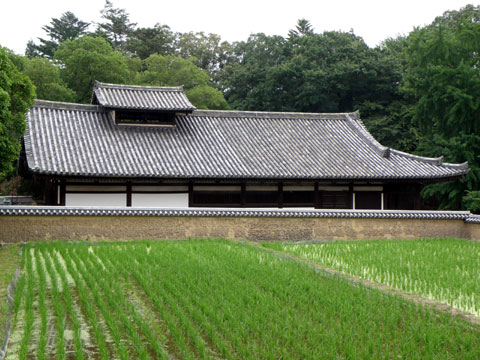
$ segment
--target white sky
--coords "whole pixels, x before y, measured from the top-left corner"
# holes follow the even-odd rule
[[[219,34],[225,41],[235,41],[246,40],[251,33],[263,32],[269,35],[287,36],[289,29],[294,28],[298,19],[304,18],[310,21],[315,31],[320,33],[326,30],[354,30],[355,34],[361,36],[370,47],[375,46],[388,37],[394,37],[399,34],[407,34],[416,26],[426,25],[447,10],[458,9],[473,1],[452,0],[305,0],[172,0],[113,0],[114,7],[126,9],[130,16],[130,20],[137,23],[139,27],[150,27],[157,23],[168,25],[175,32],[203,31]],[[59,18],[65,11],[71,11],[81,20],[91,22],[100,21],[100,11],[104,6],[104,0],[2,0],[0,8],[0,45],[11,49],[22,55],[29,39],[37,41],[37,37],[45,37],[42,26],[50,23],[52,17]]]

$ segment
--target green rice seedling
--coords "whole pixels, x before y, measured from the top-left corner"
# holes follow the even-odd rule
[[[58,359],[66,359],[65,339],[64,335],[65,329],[65,310],[61,295],[59,291],[59,285],[57,279],[57,274],[52,264],[51,255],[50,251],[46,251],[44,254],[45,265],[51,282],[52,298],[53,306],[55,311],[56,319],[56,329],[57,333],[56,340],[56,355]]]
[[[352,284],[338,277],[329,275],[297,262],[283,259],[250,246],[224,241],[193,241],[169,242],[101,243],[97,245],[55,243],[48,245],[49,258],[63,295],[68,287],[72,300],[78,299],[92,330],[102,359],[139,357],[146,353],[153,358],[228,358],[257,359],[288,358],[316,359],[323,358],[480,358],[480,331],[478,327],[446,313],[439,313],[379,291]],[[71,310],[67,294],[63,302],[65,314],[69,320]],[[397,272],[391,271],[380,276],[397,282]],[[39,264],[36,287],[40,288],[43,281]],[[137,296],[145,301],[137,310],[134,305]],[[104,341],[108,332],[114,341],[111,346]],[[38,245],[35,255],[41,257],[43,245]],[[161,326],[156,328],[151,325],[155,321],[161,321]],[[134,296],[129,294],[129,288],[139,292]],[[28,289],[28,268],[25,273]],[[44,266],[48,272],[48,260]],[[144,315],[139,309],[147,309]],[[99,325],[105,319],[105,326]]]
[[[24,332],[19,351],[19,359],[26,359],[28,352],[28,347],[31,337],[33,328],[34,316],[34,311],[33,306],[34,298],[35,280],[33,272],[32,259],[30,252],[24,251],[24,257],[22,261],[26,268],[26,287],[27,285],[25,300],[25,319]]]
[[[181,280],[172,278],[171,274],[166,272],[162,272],[162,276],[152,279],[150,278],[152,282],[156,280],[165,290],[172,295],[176,302],[178,302],[187,313],[211,339],[224,358],[233,358],[229,347],[223,339],[218,333],[219,330],[229,334],[232,330],[225,327],[219,328],[210,323],[211,319],[209,319],[207,313],[212,317],[216,317],[212,312],[208,312],[208,309],[204,303],[200,303],[198,297],[195,302],[192,296],[185,296],[186,291],[191,293],[192,289],[187,285],[186,281],[178,281]],[[156,266],[151,263],[156,260],[152,256],[151,260],[147,266],[154,268]],[[136,260],[140,264],[142,257],[140,253]],[[216,324],[221,324],[217,319]],[[205,296],[200,297],[205,299]],[[240,346],[239,342],[236,344]]]
[[[372,324],[372,315],[359,305],[365,302],[365,295],[377,300],[378,293],[364,290],[354,296],[340,296],[346,285],[341,282],[332,287],[323,289],[320,296],[313,296],[318,285],[311,277],[312,271],[300,271],[304,275],[299,277],[293,269],[303,267],[286,261],[274,259],[268,254],[260,260],[255,250],[235,246],[231,257],[226,254],[222,244],[200,246],[201,251],[192,248],[190,257],[178,254],[171,259],[168,255],[177,245],[169,245],[170,249],[161,251],[161,257],[156,258],[156,262],[163,262],[167,259],[171,260],[163,269],[157,268],[152,272],[159,274],[175,268],[175,276],[190,270],[188,265],[194,263],[196,258],[205,258],[204,264],[211,263],[218,263],[217,272],[221,271],[221,278],[228,277],[227,282],[218,282],[230,291],[229,303],[234,304],[236,314],[247,322],[244,327],[248,327],[252,332],[266,336],[261,347],[250,346],[250,357],[273,357],[287,353],[295,357],[316,357],[312,351],[318,343],[324,344],[324,348],[338,349],[332,355],[337,356],[343,352],[343,356],[367,357],[374,348],[378,357],[378,349],[383,347],[376,338],[369,335],[375,328],[378,334],[383,334],[383,322]],[[336,325],[329,320],[339,317],[339,328],[331,333],[331,337],[322,338],[319,334],[324,334],[324,324]],[[407,307],[407,311],[399,311],[397,299],[389,299],[394,301],[394,312],[390,309],[386,311],[387,317],[400,317],[409,313],[412,309]],[[198,286],[205,285],[212,293],[222,290],[211,286],[210,279],[202,277],[203,283],[196,281]],[[283,343],[292,344],[292,340],[298,343],[307,342],[307,346],[298,346],[292,350],[278,345]],[[263,341],[247,333],[246,340],[256,343]],[[192,285],[196,279],[195,274],[200,268],[191,268]],[[418,351],[411,342],[409,346],[405,347],[405,351]],[[369,344],[369,339],[375,339],[373,347],[369,345],[362,348],[363,344]],[[188,245],[180,244],[182,250],[189,249]],[[383,312],[379,312],[378,319],[385,317]],[[288,330],[295,327],[294,337]],[[248,290],[252,296],[242,297]],[[340,310],[332,313],[332,305]],[[310,311],[316,308],[322,308],[320,312]],[[308,343],[306,339],[315,339],[314,343]],[[213,271],[211,278],[218,278]],[[304,327],[295,323],[296,318]],[[372,307],[377,312],[378,304]],[[354,324],[369,324],[365,327]],[[262,317],[266,317],[269,321],[262,321]],[[156,255],[153,248],[150,255]],[[178,278],[177,282],[181,282],[185,279]],[[306,294],[303,298],[297,299],[302,294]],[[310,288],[309,292],[303,290]],[[361,332],[355,328],[360,327]],[[382,343],[387,339],[383,338]]]
[[[92,257],[87,254],[83,253],[83,264],[84,264],[88,274],[99,272],[103,272],[104,276],[98,279],[97,280],[110,305],[120,319],[123,326],[129,335],[138,354],[139,358],[144,359],[149,359],[150,357],[147,352],[137,331],[125,313],[128,309],[134,320],[138,321],[139,324],[143,322],[140,317],[136,312],[133,306],[127,302],[123,294],[115,285],[113,279],[113,275],[107,271],[104,271],[106,268],[98,262],[92,261]],[[117,291],[112,291],[112,288],[116,289]]]
[[[160,344],[164,344],[165,340],[162,338],[158,339],[148,324],[136,310],[133,304],[129,303],[123,295],[123,293],[118,283],[118,278],[111,275],[116,272],[117,267],[114,266],[111,259],[100,255],[99,257],[109,273],[110,276],[103,278],[103,287],[106,292],[112,291],[110,298],[119,299],[120,305],[128,314],[130,314],[136,324],[140,329],[149,343],[157,358],[162,359],[169,359],[168,355]],[[99,270],[99,262],[92,264]],[[122,270],[121,274],[125,274]],[[124,280],[128,280],[128,276],[127,278]]]
[[[308,260],[320,263],[343,272],[423,296],[427,298],[448,304],[455,308],[475,315],[480,316],[480,283],[477,276],[480,271],[480,244],[460,239],[421,239],[417,240],[394,240],[343,242],[335,242],[312,244],[264,244],[264,246],[287,252]]]
[[[118,327],[115,319],[111,311],[102,298],[99,286],[95,280],[90,277],[84,265],[74,251],[69,251],[66,257],[71,257],[77,269],[91,292],[97,307],[100,311],[109,329],[116,346],[119,355],[121,359],[128,359],[129,355],[128,351],[122,340],[123,336]]]
[[[54,268],[57,274],[59,274],[62,284],[63,291],[62,295],[65,302],[66,311],[68,315],[71,319],[73,326],[74,341],[75,357],[76,360],[84,360],[83,347],[81,337],[81,326],[73,305],[73,300],[70,289],[70,286],[65,272],[66,270],[60,262],[56,253],[52,251],[51,256],[52,254]]]
[[[194,354],[191,351],[185,340],[186,339],[178,321],[173,314],[172,315],[160,295],[162,290],[156,286],[156,284],[148,281],[149,278],[146,273],[139,269],[134,267],[135,263],[130,263],[132,267],[129,268],[130,273],[143,290],[150,299],[162,318],[165,322],[174,341],[182,358],[189,359],[195,358]]]
[[[35,255],[37,267],[36,267],[38,274],[38,285],[37,289],[38,297],[38,307],[40,315],[41,321],[39,339],[38,341],[36,355],[38,360],[43,360],[47,358],[46,354],[47,340],[47,328],[48,322],[46,300],[46,278],[45,269],[43,263],[43,256],[40,254],[44,251],[39,250],[35,251]]]
[[[88,295],[88,291],[78,273],[77,269],[71,260],[67,255],[65,247],[60,247],[59,252],[65,260],[65,263],[67,270],[71,275],[74,280],[76,288],[78,291],[79,298],[81,305],[87,316],[87,318],[95,334],[96,344],[97,344],[100,357],[103,360],[111,359],[112,357],[108,349],[102,327],[101,326],[94,307],[91,300]]]

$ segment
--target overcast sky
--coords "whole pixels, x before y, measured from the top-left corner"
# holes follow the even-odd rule
[[[226,0],[175,0],[171,1],[157,0],[113,0],[113,6],[126,9],[132,22],[136,22],[141,27],[150,27],[157,23],[168,25],[175,32],[203,31],[219,34],[224,40],[231,41],[246,40],[251,33],[263,32],[269,35],[287,35],[289,29],[294,28],[298,19],[303,18],[309,20],[316,32],[331,30],[353,31],[363,38],[369,46],[374,47],[386,38],[408,33],[416,26],[426,25],[447,10],[458,9],[473,1],[451,0],[289,0],[242,0],[238,1]],[[45,37],[42,26],[48,24],[53,17],[59,18],[63,12],[70,11],[83,21],[94,22],[100,21],[100,11],[104,6],[105,0],[2,0],[0,11],[0,45],[11,49],[22,55],[29,39],[37,41],[37,37]]]

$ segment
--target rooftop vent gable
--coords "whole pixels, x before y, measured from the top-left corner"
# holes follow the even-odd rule
[[[189,101],[182,87],[184,86],[174,87],[140,86],[112,84],[103,83],[96,81],[92,96],[92,104],[97,104],[109,109],[116,110],[147,111],[182,113],[191,113],[196,109]]]

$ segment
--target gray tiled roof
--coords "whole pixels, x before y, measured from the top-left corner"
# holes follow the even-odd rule
[[[453,178],[461,176],[468,171],[467,164],[444,164],[441,159],[424,158],[389,149],[376,142],[364,127],[357,113],[321,114],[213,111],[196,111],[189,115],[177,115],[176,127],[168,128],[116,126],[100,106],[71,104],[37,101],[29,113],[25,143],[28,165],[35,173],[57,175],[117,177],[258,179],[430,179]]]
[[[93,91],[93,97],[92,102],[103,106],[107,108],[121,109],[150,110],[190,112],[196,109],[190,102],[183,91],[183,87],[165,87],[143,86],[120,85],[95,82],[95,87]]]

